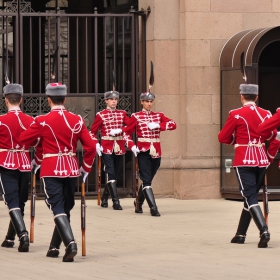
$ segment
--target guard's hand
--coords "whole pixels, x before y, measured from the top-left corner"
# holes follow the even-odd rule
[[[148,128],[151,130],[158,128],[160,128],[160,127],[159,123],[151,122],[147,124]]]
[[[280,141],[280,131],[278,131],[276,136],[275,139],[279,141]]]
[[[80,171],[81,175],[84,183],[85,183],[87,177],[89,173],[90,172],[86,172],[83,168],[82,166],[80,169]]]
[[[118,134],[122,133],[122,129],[110,129],[112,130],[108,133],[112,136],[114,136]]]
[[[136,145],[134,145],[131,149],[131,150],[134,154],[136,158],[137,156],[137,155],[140,151]]]
[[[96,145],[96,151],[100,157],[101,155],[102,157],[103,148],[98,142]]]
[[[33,169],[34,167],[34,172],[33,170],[34,174],[36,174],[36,173],[41,166],[42,165],[38,165],[35,160],[34,158],[31,163],[31,168]]]

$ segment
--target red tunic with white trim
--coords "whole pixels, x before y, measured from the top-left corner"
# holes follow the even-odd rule
[[[25,172],[27,172],[31,170],[29,147],[28,145],[25,146],[20,142],[19,137],[22,131],[26,130],[34,120],[32,117],[25,114],[19,108],[9,110],[7,114],[0,116],[0,166],[1,166],[7,169],[18,170]]]
[[[259,107],[253,102],[246,102],[243,107],[233,110],[231,110],[224,126],[217,136],[220,142],[225,144],[234,145],[235,151],[235,155],[233,165],[235,167],[250,166],[267,167],[277,154],[280,142],[275,139],[274,141],[277,131],[273,129],[267,130],[262,136],[257,132],[258,126],[261,122],[272,117],[270,112]],[[270,144],[267,152],[265,146],[265,140],[269,140]]]
[[[86,172],[90,172],[93,164],[96,152],[96,145],[97,141],[93,139],[87,129],[81,116],[69,112],[62,106],[54,106],[49,114],[36,117],[34,122],[30,127],[30,128],[21,134],[20,139],[25,145],[35,145],[37,141],[37,138],[40,138],[40,142],[36,151],[36,155],[35,160],[37,164],[41,164],[40,177],[58,177],[62,178],[69,177],[78,177],[80,174],[80,167],[76,155],[78,139],[80,141],[84,149],[82,166]]]
[[[277,108],[276,112],[271,118],[267,119],[258,126],[257,133],[258,133],[262,136],[269,134],[271,130],[277,129],[280,125],[280,108]]]
[[[130,119],[124,110],[112,109],[107,108],[97,113],[91,128],[91,133],[93,138],[97,140],[97,135],[99,128],[101,131],[101,145],[103,148],[103,153],[108,154],[112,154],[114,150],[116,155],[120,155],[125,154],[126,150],[125,149],[125,142],[123,138],[122,133],[114,136],[109,135],[111,129],[121,129],[125,125],[129,124]],[[132,141],[130,136],[127,137]]]
[[[152,157],[157,158],[161,157],[160,132],[168,130],[176,130],[176,125],[175,121],[167,117],[161,112],[147,111],[143,109],[142,111],[132,114],[131,119],[128,125],[122,129],[124,133],[123,134],[126,141],[129,134],[130,136],[135,130],[137,135],[137,146],[141,152],[145,152],[149,150]],[[160,127],[152,130],[151,131],[147,125],[152,122],[158,123]],[[133,141],[128,141],[128,145],[130,150],[134,144]]]

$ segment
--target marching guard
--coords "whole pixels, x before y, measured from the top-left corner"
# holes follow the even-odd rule
[[[55,226],[49,249],[47,253],[47,257],[57,258],[59,254],[59,248],[62,241],[66,247],[62,262],[70,262],[74,261],[74,257],[77,253],[77,247],[70,223],[70,210],[75,206],[74,195],[77,183],[77,177],[82,175],[84,181],[92,167],[96,152],[96,141],[92,139],[87,129],[81,116],[68,112],[63,105],[67,94],[66,86],[60,83],[51,83],[46,86],[46,93],[51,110],[48,114],[36,117],[34,122],[27,131],[21,134],[20,139],[26,145],[34,145],[39,137],[40,139],[39,148],[36,154],[35,161],[37,165],[41,165],[40,177],[44,186],[45,196],[45,201],[49,209],[53,212],[54,218]],[[80,169],[76,153],[77,143],[79,139],[84,149],[83,161]]]
[[[114,90],[103,93],[107,108],[97,113],[91,128],[92,138],[97,139],[97,135],[99,128],[101,132],[101,145],[96,149],[100,157],[103,151],[102,159],[103,157],[104,168],[107,178],[104,190],[101,199],[101,207],[108,208],[108,198],[110,193],[111,195],[114,210],[122,210],[117,193],[117,179],[121,171],[123,163],[123,156],[126,152],[125,146],[125,142],[121,133],[122,132],[121,128],[125,125],[127,125],[130,120],[125,111],[116,109],[119,98],[119,92]],[[136,150],[135,144],[132,150]],[[126,137],[131,140],[130,136]]]
[[[23,89],[22,85],[18,84],[7,84],[3,89],[3,95],[5,98],[5,102],[8,109],[8,113],[0,116],[0,178],[3,197],[4,202],[9,209],[10,221],[7,234],[5,239],[1,245],[3,247],[10,248],[14,246],[15,235],[18,235],[20,243],[18,249],[19,252],[29,252],[29,239],[23,218],[24,214],[24,207],[28,197],[28,187],[30,176],[31,167],[29,150],[19,140],[20,133],[28,128],[33,121],[32,117],[25,114],[21,111],[20,106],[22,101]]]
[[[235,155],[233,164],[239,184],[239,188],[244,201],[244,206],[242,210],[236,234],[232,239],[231,243],[243,244],[245,241],[246,234],[252,217],[260,233],[260,240],[258,244],[258,248],[266,248],[270,238],[270,234],[261,209],[258,203],[257,195],[261,187],[263,186],[266,169],[273,160],[278,151],[280,142],[275,139],[277,132],[275,129],[269,129],[261,136],[257,130],[259,124],[271,117],[271,113],[259,107],[255,103],[258,97],[258,85],[254,84],[240,84],[240,90],[242,107],[234,110],[231,110],[224,126],[218,135],[218,139],[221,143],[226,144],[233,145],[235,150]],[[265,140],[269,140],[270,144],[267,152],[265,146]]]
[[[134,147],[134,142],[128,138],[136,130],[137,140],[137,146],[134,155],[138,157],[140,179],[142,180],[142,184],[139,189],[138,196],[138,201],[134,201],[135,209],[135,213],[143,213],[142,206],[146,197],[146,199],[150,209],[150,214],[153,216],[160,216],[155,200],[152,188],[152,181],[160,165],[161,159],[161,154],[160,135],[161,131],[176,129],[176,123],[171,119],[167,117],[161,112],[153,112],[152,107],[155,96],[151,91],[147,92],[141,93],[140,98],[141,104],[143,107],[141,111],[133,114],[128,125],[122,129],[124,138],[128,143],[129,148],[133,151]]]

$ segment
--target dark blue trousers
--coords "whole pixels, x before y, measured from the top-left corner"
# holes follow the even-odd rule
[[[108,175],[108,181],[115,180],[117,180],[119,175],[122,170],[123,160],[123,155],[115,155],[114,151],[112,154],[102,154],[102,158],[104,166],[104,170]]]
[[[143,186],[151,186],[152,182],[153,179],[157,171],[160,166],[161,160],[161,158],[152,158],[150,154],[149,155],[149,150],[147,151],[138,153],[137,158],[138,156],[138,161],[140,177],[143,183]]]
[[[44,190],[46,196],[45,201],[50,210],[53,212],[54,216],[65,213],[68,217],[70,222],[70,210],[74,207],[75,203],[74,197],[75,191],[77,184],[77,177],[72,178],[44,177],[42,179]]]
[[[19,208],[21,209],[22,215],[24,215],[24,210],[25,204],[28,199],[29,188],[31,173],[29,172],[22,172],[18,170],[12,170],[0,167],[0,181],[3,199],[5,204],[7,205],[8,209]]]
[[[244,207],[245,209],[249,209],[252,205],[254,205],[258,204],[258,198],[257,198],[259,191],[263,185],[266,171],[265,167],[261,168],[257,167],[235,167],[235,169],[237,177],[239,184],[239,188],[244,200]]]

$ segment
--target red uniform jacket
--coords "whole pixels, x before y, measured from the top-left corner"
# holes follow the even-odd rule
[[[271,113],[268,111],[256,106],[254,102],[246,102],[243,107],[231,111],[224,126],[217,136],[220,142],[225,144],[234,145],[235,151],[235,155],[233,165],[234,167],[249,166],[267,167],[274,158],[278,151],[280,142],[275,139],[274,141],[277,131],[272,129],[268,130],[261,137],[257,131],[258,125],[266,119],[271,118]],[[266,139],[271,143],[267,152],[264,143]]]
[[[99,129],[101,129],[101,145],[103,148],[103,153],[108,154],[112,154],[114,149],[115,155],[120,155],[125,154],[126,150],[125,149],[125,143],[122,134],[120,134],[113,136],[109,135],[111,129],[121,129],[125,125],[127,125],[130,119],[124,110],[110,109],[105,109],[97,113],[91,128],[91,133],[93,138],[97,140],[97,134]],[[127,138],[131,140],[130,136]]]
[[[40,142],[36,151],[36,155],[35,159],[36,163],[41,165],[40,177],[58,177],[62,178],[69,177],[76,177],[80,175],[80,170],[78,161],[76,156],[77,142],[80,141],[84,149],[83,160],[82,166],[86,172],[90,172],[96,153],[96,141],[92,139],[85,125],[81,116],[69,112],[62,106],[54,106],[51,112],[45,115],[36,117],[34,122],[30,127],[30,128],[21,134],[20,139],[25,145],[35,145],[38,137],[40,138]]]
[[[172,130],[176,129],[176,123],[172,119],[168,118],[161,112],[157,112],[142,110],[142,111],[132,114],[131,119],[128,125],[122,129],[124,133],[123,133],[125,140],[130,135],[136,130],[137,138],[137,146],[141,152],[145,152],[150,149],[156,150],[151,156],[154,158],[158,158],[161,157],[160,132],[167,130]],[[154,122],[159,124],[161,128],[157,128],[153,130],[150,130],[147,125],[149,122]],[[133,141],[128,141],[128,145],[130,149],[134,145]]]
[[[280,108],[277,108],[276,113],[270,118],[265,120],[258,126],[257,133],[258,133],[262,136],[269,134],[270,131],[276,129],[280,126]]]
[[[19,139],[20,133],[28,128],[34,119],[32,117],[25,114],[19,109],[9,110],[7,114],[0,116],[0,166],[9,169],[24,171],[30,171],[31,169],[29,147],[29,145],[23,146]]]

